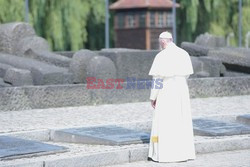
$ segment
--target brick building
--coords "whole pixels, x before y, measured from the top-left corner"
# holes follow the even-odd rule
[[[171,32],[172,30],[172,10],[173,2],[170,0],[119,0],[109,6],[111,10],[115,11],[114,23],[115,35],[115,47],[126,48],[144,49],[148,50],[155,49],[159,49],[158,41],[158,37],[161,32],[167,30]],[[179,4],[176,4],[176,7],[179,7]]]

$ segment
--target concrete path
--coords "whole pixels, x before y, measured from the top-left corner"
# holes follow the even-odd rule
[[[158,163],[150,161],[141,161],[130,163],[123,164],[110,166],[105,166],[108,167],[250,167],[250,150],[241,150],[237,151],[230,151],[217,153],[203,154],[197,155],[197,158],[194,160],[178,163]]]
[[[149,102],[142,102],[138,103],[113,104],[94,106],[88,106],[72,107],[60,108],[40,109],[17,111],[0,111],[0,133],[12,132],[16,132],[36,130],[55,129],[59,128],[80,127],[97,125],[112,124],[131,123],[140,122],[151,121],[152,115],[153,110]],[[191,99],[192,111],[193,117],[206,117],[210,116],[233,115],[238,115],[247,113],[250,114],[250,95],[245,96],[219,97],[203,98]]]
[[[139,103],[115,104],[92,106],[87,106],[60,108],[41,109],[18,111],[0,111],[0,135],[17,134],[21,137],[25,138],[25,134],[32,139],[49,140],[49,129],[55,129],[75,127],[81,127],[112,124],[124,124],[143,123],[151,121],[153,110],[148,102],[141,102]],[[39,166],[68,166],[76,167],[85,166],[98,166],[131,162],[131,158],[134,161],[142,161],[129,164],[126,166],[146,166],[155,166],[159,165],[164,166],[175,167],[184,166],[183,164],[157,164],[150,162],[144,161],[148,151],[148,144],[142,144],[119,146],[89,145],[62,143],[55,143],[48,140],[47,143],[59,145],[69,148],[68,152],[52,155],[20,159],[0,162],[0,166],[7,167],[11,166],[13,167],[30,166],[34,167]],[[250,150],[240,150],[243,149],[250,149],[250,135],[243,135],[239,136],[215,137],[209,137],[195,136],[196,150],[198,152],[196,160],[185,163],[185,166],[209,166],[217,167],[218,166],[229,167],[241,166],[250,167]],[[235,115],[246,114],[250,114],[250,95],[246,96],[218,97],[191,99],[192,111],[193,118],[202,117],[213,117],[224,119],[229,117],[233,119]],[[199,154],[201,153],[223,151],[226,150],[239,150],[237,151],[208,154]]]

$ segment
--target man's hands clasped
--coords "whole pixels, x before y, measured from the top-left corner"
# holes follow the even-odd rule
[[[156,100],[151,100],[151,106],[155,109],[156,104]]]

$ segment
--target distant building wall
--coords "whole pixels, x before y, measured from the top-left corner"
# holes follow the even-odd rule
[[[145,29],[118,29],[116,30],[115,41],[115,47],[120,48],[131,48],[142,49],[146,49],[146,44],[145,46],[146,41],[146,37],[145,33],[146,33]]]

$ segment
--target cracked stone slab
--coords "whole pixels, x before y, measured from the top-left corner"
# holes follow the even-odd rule
[[[250,125],[250,114],[246,114],[244,115],[240,115],[236,117],[236,120],[241,123],[245,124]]]
[[[82,128],[78,128],[64,129],[55,131],[52,137],[54,141],[66,142],[75,143],[92,144],[113,145],[137,144],[140,143],[148,143],[150,138],[150,133],[145,132],[141,131],[133,130],[122,127],[111,125],[105,125],[107,126],[86,127]]]
[[[194,119],[193,122],[194,133],[197,135],[206,136],[226,136],[235,135],[250,134],[250,126],[247,126],[243,124],[237,123],[226,122],[214,120],[206,119]]]
[[[3,160],[7,160],[11,159],[22,158],[26,157],[26,158],[35,156],[51,154],[63,152],[67,151],[67,149],[65,147],[48,144],[36,141],[22,139],[14,137],[6,136],[0,136],[0,161]]]

